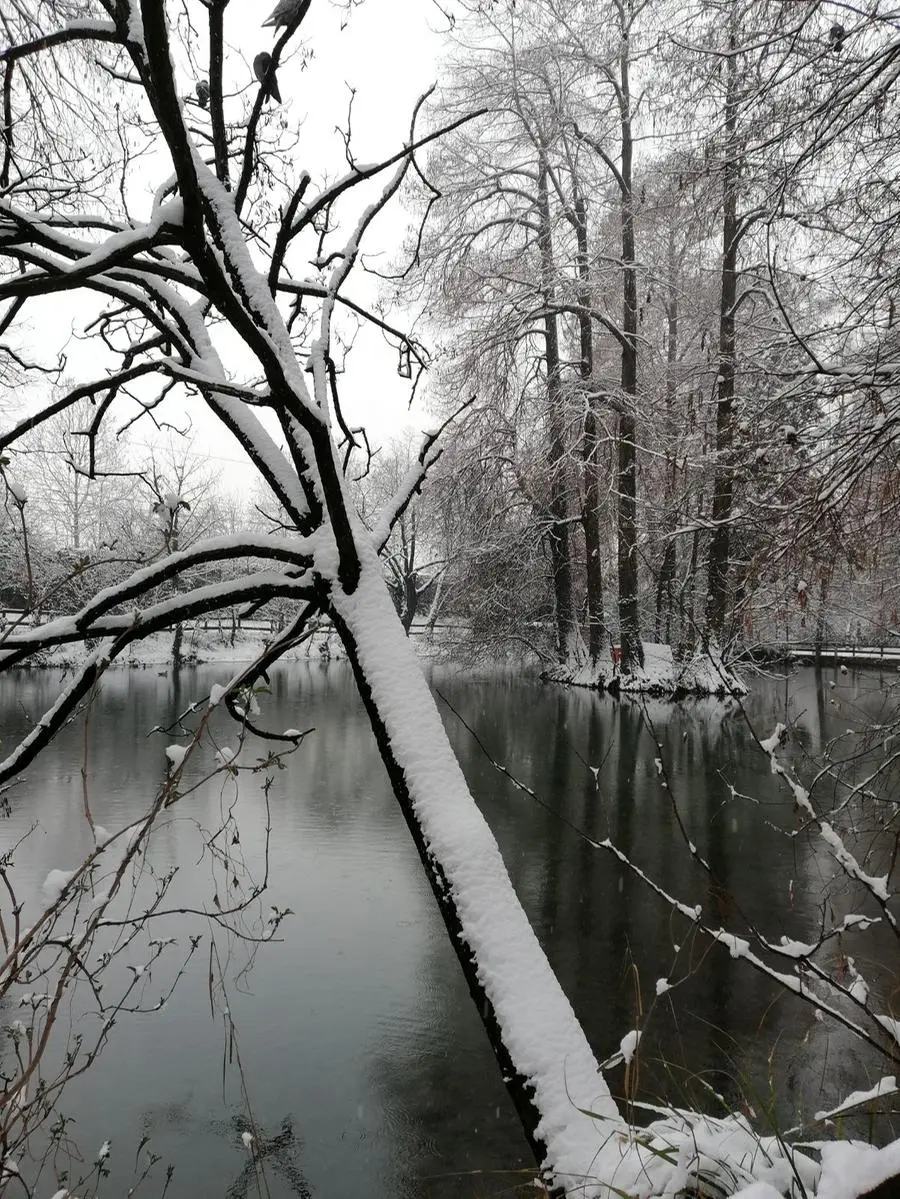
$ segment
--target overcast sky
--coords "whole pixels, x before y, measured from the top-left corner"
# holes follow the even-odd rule
[[[372,161],[396,151],[408,135],[410,118],[416,99],[435,81],[443,40],[439,30],[445,23],[438,8],[428,0],[369,0],[349,10],[328,0],[314,0],[300,40],[314,51],[304,66],[300,53],[279,70],[279,84],[288,124],[303,126],[295,165],[297,177],[305,167],[317,179],[342,173],[347,168],[336,127],[345,125],[351,87],[356,91],[353,107],[353,145],[356,161]],[[397,350],[386,347],[379,333],[357,339],[342,388],[342,400],[351,423],[365,423],[376,445],[410,426],[421,428],[430,424],[420,405],[411,412],[407,409],[408,385],[397,376]],[[179,428],[187,427],[189,415],[195,451],[218,468],[224,487],[248,494],[255,476],[231,436],[208,414],[198,397],[168,403],[165,417]],[[275,31],[261,26],[276,0],[233,0],[228,9],[227,39],[236,53],[226,55],[234,70],[245,59],[248,86],[255,87],[251,64],[256,53],[273,47]],[[39,344],[46,330],[62,343],[68,340],[66,329],[79,330],[85,320],[86,298],[81,294],[76,301],[57,299],[35,307],[29,335]],[[398,253],[409,218],[396,200],[374,223],[363,246],[368,258],[383,253],[385,266]],[[96,341],[69,339],[67,379],[76,384],[96,374],[98,348]],[[158,170],[149,170],[137,188],[134,216],[148,216],[151,197],[160,180]],[[128,434],[138,450],[155,438],[150,422],[144,419]],[[347,293],[362,300],[375,296],[374,285],[357,275]],[[36,393],[25,401],[34,407],[40,397]],[[184,80],[185,94],[192,90],[190,79]]]
[[[436,79],[443,40],[439,31],[445,23],[438,8],[427,0],[369,0],[351,9],[322,0],[314,0],[303,28],[303,41],[314,53],[304,67],[299,55],[279,71],[279,86],[289,121],[303,123],[302,162],[297,163],[298,172],[307,165],[315,177],[320,172],[340,173],[345,169],[342,144],[335,127],[345,124],[351,88],[355,89],[353,108],[353,143],[356,159],[368,162],[395,152],[407,135],[414,102]],[[380,333],[358,337],[342,388],[342,401],[353,424],[364,422],[376,443],[396,434],[411,424],[417,428],[430,424],[420,405],[411,412],[407,409],[408,387],[396,374],[397,352],[384,346]],[[233,0],[228,12],[239,18],[236,27],[244,40],[239,48],[249,67],[257,51],[272,48],[275,31],[261,26],[276,0]],[[409,218],[396,201],[374,223],[363,246],[368,260],[381,251],[386,265],[399,250]],[[210,427],[209,434],[216,444],[210,450],[223,457],[237,456],[227,436]],[[348,292],[355,297],[365,297],[368,282],[357,275]]]

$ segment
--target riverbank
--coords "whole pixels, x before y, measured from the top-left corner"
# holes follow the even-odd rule
[[[252,663],[271,644],[271,635],[258,630],[237,630],[234,634],[207,628],[189,628],[184,630],[181,651],[183,666],[195,666],[219,663]],[[111,668],[141,669],[171,667],[173,659],[173,631],[151,635],[134,643],[111,664]],[[315,633],[300,644],[287,649],[283,655],[285,661],[342,659],[346,656],[336,634],[331,630]],[[24,666],[63,669],[75,666],[83,660],[86,651],[79,645],[61,645],[41,652],[39,660],[31,660]]]
[[[611,667],[602,662],[588,662],[578,666],[566,664],[555,665],[542,672],[542,677],[547,681],[608,692],[613,695],[638,694],[677,700],[693,696],[739,697],[747,694],[748,688],[742,679],[725,664],[717,648],[711,645],[705,649],[699,646],[690,657],[677,662],[671,645],[643,642],[643,665],[626,675],[619,673],[618,647],[614,647]]]

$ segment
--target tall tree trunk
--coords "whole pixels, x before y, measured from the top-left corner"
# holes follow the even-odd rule
[[[670,645],[672,637],[673,588],[676,570],[676,551],[674,535],[678,520],[677,487],[677,453],[675,447],[674,415],[677,396],[677,381],[675,369],[678,355],[679,315],[678,298],[679,284],[673,232],[670,228],[668,248],[668,270],[666,310],[667,324],[666,411],[666,483],[662,528],[663,540],[663,556],[658,579],[656,602],[656,636],[659,641]]]
[[[637,468],[635,411],[638,376],[638,315],[632,165],[633,147],[631,121],[628,27],[625,23],[623,11],[619,98],[621,123],[620,207],[623,278],[623,340],[621,356],[622,407],[618,419],[617,455],[618,463],[618,606],[622,668],[625,673],[643,665],[644,658],[639,625],[636,508],[636,472]]]
[[[179,622],[175,627],[172,644],[172,664],[173,670],[177,672],[183,666],[183,624]]]
[[[700,557],[700,529],[703,519],[703,498],[701,494],[697,504],[696,522],[691,541],[691,550],[687,573],[680,591],[679,600],[680,627],[679,634],[679,646],[682,652],[688,652],[697,642],[697,576]],[[685,603],[685,591],[688,595]]]
[[[558,324],[555,293],[555,275],[546,155],[542,148],[539,152],[538,204],[542,299],[544,307],[545,359],[547,382],[547,413],[549,434],[547,452],[550,497],[548,538],[551,552],[558,655],[561,664],[579,661],[581,640],[574,607],[570,538],[564,415],[563,411]]]
[[[417,613],[418,605],[418,577],[415,569],[416,549],[416,528],[415,515],[408,512],[400,517],[399,526],[401,542],[401,550],[402,578],[400,579],[401,619],[405,632],[409,634]],[[407,534],[407,517],[411,527]]]
[[[730,558],[730,525],[733,501],[733,469],[732,454],[736,361],[736,333],[735,308],[737,297],[739,228],[737,214],[737,197],[740,163],[737,141],[737,65],[735,53],[736,38],[733,31],[730,38],[731,53],[726,60],[725,132],[726,136],[723,182],[722,258],[716,418],[716,460],[711,511],[713,530],[709,545],[706,620],[707,634],[721,642],[724,635],[728,601],[728,582]]]
[[[588,310],[591,306],[590,269],[588,253],[588,233],[586,205],[582,196],[576,194],[574,201],[575,224],[577,241],[577,268],[579,280],[578,304],[582,310],[579,315],[580,353],[580,373],[586,396],[582,446],[584,487],[584,507],[582,517],[585,537],[588,646],[591,663],[597,663],[604,651],[606,638],[604,610],[600,526],[599,448],[597,412],[597,401],[593,394],[594,359],[591,317]]]

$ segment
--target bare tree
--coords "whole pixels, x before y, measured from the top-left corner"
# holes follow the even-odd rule
[[[420,495],[414,498],[397,521],[382,555],[387,580],[405,631],[409,632],[417,616],[431,606],[449,562],[434,512],[428,508],[428,497]],[[356,482],[357,509],[361,519],[368,527],[402,484],[402,480],[415,465],[417,451],[411,435],[395,439],[373,456],[365,475]]]

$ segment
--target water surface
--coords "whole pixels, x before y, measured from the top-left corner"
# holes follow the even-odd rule
[[[272,777],[266,800],[264,773],[241,775],[238,803],[242,856],[258,872],[271,820],[268,903],[292,909],[277,943],[249,952],[196,916],[173,916],[159,922],[155,935],[203,935],[202,949],[162,1012],[122,1018],[99,1064],[68,1091],[62,1108],[76,1119],[72,1134],[89,1158],[104,1139],[112,1139],[110,1194],[124,1194],[142,1135],[174,1170],[170,1196],[246,1194],[396,1197],[498,1194],[532,1176],[529,1156],[344,664],[295,663],[274,670],[260,718],[271,727],[316,730]],[[678,1102],[702,1102],[707,1084],[733,1104],[764,1105],[774,1078],[780,1115],[820,1109],[860,1082],[861,1059],[852,1043],[826,1035],[805,1010],[728,956],[699,942],[637,878],[586,843],[608,836],[671,894],[725,925],[743,915],[776,937],[813,935],[832,867],[817,844],[787,835],[798,819],[749,730],[768,736],[777,720],[795,719],[798,735],[788,751],[801,774],[832,738],[881,708],[887,682],[869,671],[850,676],[807,670],[788,680],[757,680],[744,708],[712,701],[640,706],[499,672],[482,680],[437,670],[432,681],[484,744],[446,707],[445,722],[471,786],[495,832],[514,884],[600,1060],[612,1054],[629,1028],[647,1024],[637,1093]],[[183,671],[176,680],[152,670],[110,672],[85,718],[72,723],[11,794],[12,816],[0,822],[0,850],[37,824],[15,857],[16,880],[32,911],[49,868],[71,868],[92,844],[82,809],[83,766],[94,819],[112,832],[140,816],[165,776],[165,748],[174,734],[151,734],[229,676],[222,666]],[[199,827],[212,828],[233,798],[231,781],[218,776],[166,811],[146,858],[156,873],[178,867],[171,900],[186,908],[210,905],[209,861],[198,863]],[[60,676],[50,671],[0,675],[0,733],[7,747],[57,696]],[[249,1114],[268,1139],[264,1180],[255,1178],[240,1138]],[[229,987],[211,1012],[207,944],[214,933]],[[199,781],[214,763],[207,748],[186,766],[186,782]],[[543,807],[498,773],[484,750],[540,796]],[[169,979],[162,962],[146,985],[148,1003]],[[250,765],[267,750],[250,736],[239,761]],[[237,743],[223,716],[212,726],[220,745]],[[685,837],[714,868],[712,882],[687,851]],[[676,990],[656,1002],[656,982],[678,979]],[[228,1047],[222,1008],[227,1004],[235,1033]],[[621,1091],[623,1071],[608,1076]]]

